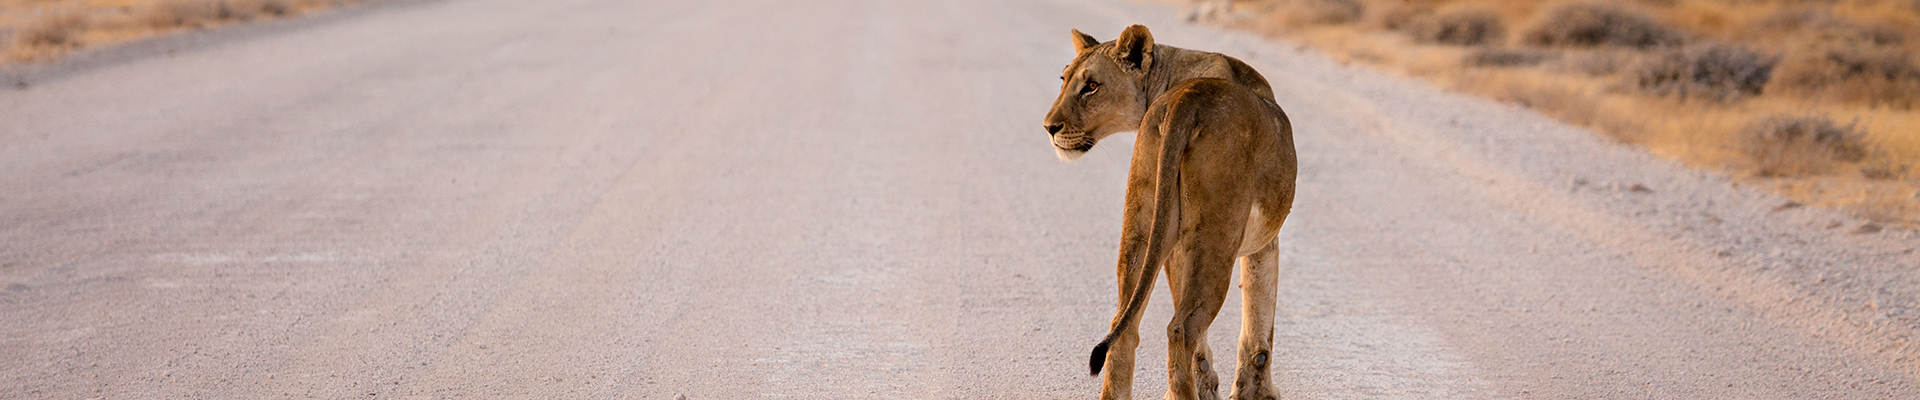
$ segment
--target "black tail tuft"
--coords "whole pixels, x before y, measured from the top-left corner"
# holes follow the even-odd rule
[[[1104,340],[1096,345],[1092,352],[1090,359],[1090,375],[1095,376],[1099,375],[1107,358],[1107,354],[1110,346],[1110,342]]]

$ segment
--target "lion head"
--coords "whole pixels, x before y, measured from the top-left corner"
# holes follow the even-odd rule
[[[1085,154],[1100,140],[1112,134],[1137,130],[1150,101],[1143,87],[1143,81],[1153,62],[1154,43],[1151,35],[1144,26],[1134,25],[1125,29],[1116,41],[1103,43],[1077,30],[1071,32],[1076,54],[1075,59],[1063,70],[1061,91],[1043,123],[1060,158],[1071,161]]]

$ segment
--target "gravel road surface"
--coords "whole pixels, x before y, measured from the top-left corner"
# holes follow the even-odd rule
[[[1838,212],[1801,207],[1523,110],[1344,65],[1286,43],[1180,22],[1172,5],[1103,0],[777,1],[449,0],[399,3],[117,62],[84,65],[0,92],[0,398],[183,398],[1090,399],[1099,391],[1083,359],[1114,311],[1113,269],[1130,138],[1116,137],[1075,164],[1057,161],[1039,124],[1070,54],[1070,27],[1110,40],[1126,24],[1147,23],[1160,43],[1235,54],[1264,72],[1295,122],[1302,166],[1299,201],[1284,233],[1275,378],[1290,399],[1920,398],[1920,259],[1913,230],[1868,225]],[[1147,313],[1138,394],[1149,399],[1164,389],[1164,290]],[[1210,341],[1231,352],[1239,296],[1232,293]]]

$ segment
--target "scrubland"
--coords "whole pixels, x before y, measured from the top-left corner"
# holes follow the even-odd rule
[[[37,62],[55,59],[78,49],[127,41],[184,29],[200,29],[234,23],[288,16],[345,3],[354,3],[366,0],[0,0],[0,64]]]
[[[1293,40],[1329,53],[1340,60],[1374,66],[1425,79],[1458,90],[1518,104],[1695,167],[1734,175],[1743,183],[1765,186],[1799,203],[1844,209],[1871,221],[1912,226],[1920,222],[1920,76],[1920,0],[1645,0],[1604,2],[1573,0],[1240,0],[1227,24]]]

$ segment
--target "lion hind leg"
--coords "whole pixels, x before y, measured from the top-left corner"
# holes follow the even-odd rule
[[[1242,327],[1239,339],[1237,368],[1232,398],[1236,400],[1269,400],[1279,398],[1271,379],[1270,367],[1273,363],[1272,346],[1276,301],[1278,258],[1277,238],[1271,240],[1261,249],[1243,259],[1241,272],[1242,304]]]
[[[1103,376],[1101,400],[1124,400],[1131,399],[1131,390],[1135,368],[1136,352],[1139,341],[1139,335],[1137,329],[1127,329],[1120,332],[1109,346],[1108,351],[1104,356],[1105,375]]]
[[[1190,263],[1182,272],[1188,274],[1183,285],[1173,295],[1182,300],[1175,303],[1175,315],[1168,328],[1168,347],[1169,399],[1218,399],[1218,378],[1213,371],[1211,353],[1206,338],[1209,327],[1223,305],[1231,279],[1208,279],[1229,277],[1234,263],[1230,248],[1222,247],[1215,249],[1194,249],[1178,260]],[[1232,236],[1216,235],[1215,238],[1227,238]],[[1237,241],[1220,241],[1224,243],[1234,243]]]
[[[1201,334],[1198,338],[1198,343],[1196,347],[1195,366],[1196,372],[1195,376],[1198,396],[1202,399],[1218,399],[1220,380],[1214,364],[1216,360],[1211,351],[1211,347],[1206,336]]]

